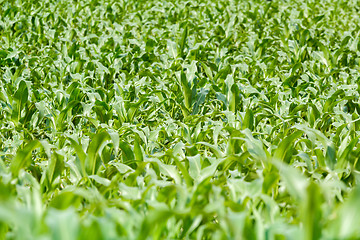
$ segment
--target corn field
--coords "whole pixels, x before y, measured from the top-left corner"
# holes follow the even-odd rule
[[[234,239],[275,240],[360,239],[360,100],[360,3],[356,0],[272,0],[200,0],[196,1],[114,0],[0,0],[0,239],[48,240],[107,239]]]

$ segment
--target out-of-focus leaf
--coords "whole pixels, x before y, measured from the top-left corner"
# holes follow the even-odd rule
[[[321,190],[318,185],[313,182],[310,182],[306,190],[306,195],[305,200],[303,203],[303,208],[301,212],[302,216],[302,220],[304,228],[304,239],[320,239],[322,234],[322,229],[323,229],[321,220],[322,216],[321,204],[322,200]]]

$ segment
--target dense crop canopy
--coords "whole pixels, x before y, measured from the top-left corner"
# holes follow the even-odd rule
[[[355,0],[262,1],[210,0],[199,1],[53,0],[0,0],[0,239],[302,239],[360,239],[360,191],[360,145],[359,141],[360,121],[360,38],[359,3]]]

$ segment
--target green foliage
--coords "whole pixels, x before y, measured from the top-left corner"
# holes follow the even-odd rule
[[[0,239],[297,239],[359,239],[360,191],[359,183],[360,79],[360,33],[359,4],[356,0],[260,1],[215,0],[193,1],[140,1],[90,0],[59,1],[0,0]]]

